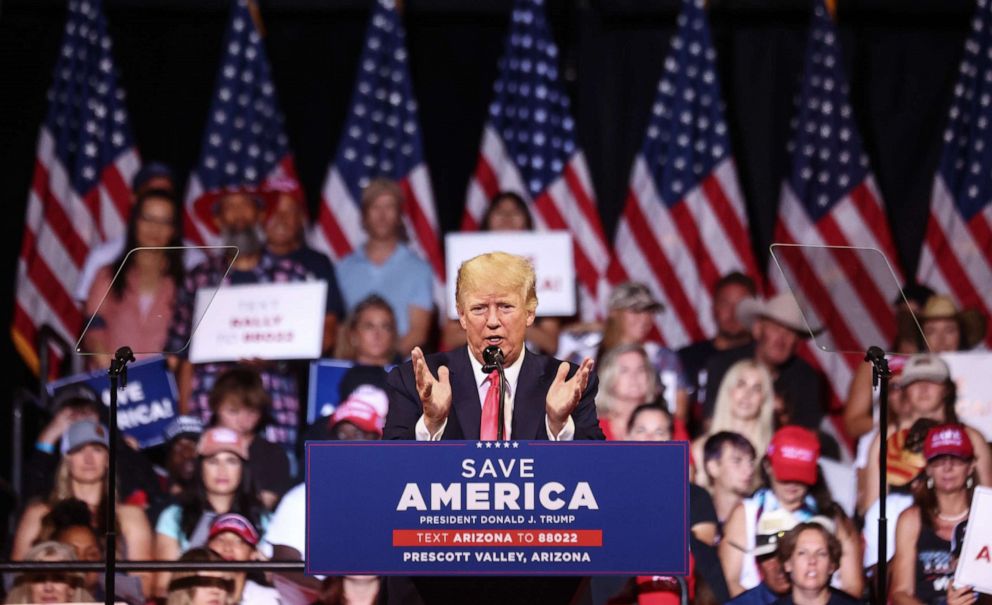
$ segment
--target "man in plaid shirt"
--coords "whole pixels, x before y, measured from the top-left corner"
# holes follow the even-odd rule
[[[202,287],[215,287],[219,284],[232,285],[299,282],[308,280],[310,276],[301,264],[289,258],[277,259],[265,251],[260,226],[266,205],[260,194],[246,191],[226,192],[217,200],[215,208],[216,220],[224,244],[238,247],[240,252],[226,278],[222,279],[230,261],[229,257],[213,255],[187,273],[183,286],[177,293],[172,321],[165,350],[178,352],[170,360],[177,377],[182,413],[199,417],[207,424],[210,420],[209,393],[217,377],[238,363],[228,362],[190,364],[186,347],[192,335],[196,291]],[[257,369],[272,400],[269,421],[265,427],[264,438],[282,446],[292,453],[296,444],[300,419],[300,407],[296,376],[287,362],[245,361]]]

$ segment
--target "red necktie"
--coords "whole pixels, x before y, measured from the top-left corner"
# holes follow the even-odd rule
[[[496,440],[498,433],[499,411],[499,379],[498,372],[494,370],[488,377],[489,387],[483,404],[480,431],[480,439],[488,441]]]

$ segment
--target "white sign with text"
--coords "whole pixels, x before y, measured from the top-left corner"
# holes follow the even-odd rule
[[[190,347],[189,360],[194,363],[256,359],[277,360],[318,358],[321,353],[327,289],[325,281],[227,286],[216,289],[202,289],[197,292],[194,317],[203,317],[195,330]]]
[[[463,262],[484,253],[500,251],[527,257],[532,261],[537,278],[538,316],[570,316],[576,313],[575,269],[573,259],[573,248],[571,235],[564,231],[548,231],[544,232],[499,232],[451,233],[445,237],[448,314],[449,318],[456,319],[455,294],[457,272]]]
[[[955,586],[971,586],[978,592],[992,594],[992,487],[975,487],[972,504],[968,517],[968,524],[954,579]]]

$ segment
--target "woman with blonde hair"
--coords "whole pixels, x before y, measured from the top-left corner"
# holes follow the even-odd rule
[[[93,602],[94,598],[83,588],[84,578],[82,573],[53,570],[41,572],[29,572],[19,575],[14,582],[14,586],[3,603],[10,604],[51,603],[74,603]],[[35,545],[26,554],[23,560],[42,562],[76,562],[77,558],[72,547],[58,542],[46,541]]]
[[[234,581],[227,573],[219,571],[178,571],[172,574],[168,586],[168,592],[165,605],[228,605],[232,602],[234,587]],[[178,561],[183,562],[214,562],[223,560],[221,556],[206,548],[195,548],[186,552]]]
[[[710,481],[703,464],[703,447],[708,437],[723,431],[733,432],[744,436],[750,441],[756,452],[765,452],[774,432],[774,392],[772,376],[768,369],[758,361],[749,358],[739,361],[730,367],[719,386],[712,420],[708,432],[697,438],[692,445],[692,455],[697,464],[695,478],[696,483],[705,487]]]
[[[596,398],[596,407],[601,427],[608,440],[620,440],[625,438],[629,419],[633,411],[639,406],[654,400],[659,386],[657,376],[644,349],[640,345],[623,344],[615,347],[602,356],[598,370],[600,388]]]
[[[50,538],[54,527],[47,515],[60,502],[70,498],[81,500],[88,506],[91,517],[91,525],[101,537],[105,532],[107,481],[109,459],[108,430],[93,420],[82,420],[71,425],[64,436],[65,454],[59,464],[52,493],[47,501],[36,501],[27,506],[18,524],[11,553],[11,561],[23,560],[36,540]],[[119,558],[131,560],[149,560],[152,556],[152,531],[144,511],[137,506],[118,504],[116,517],[118,533],[122,538]],[[137,573],[146,595],[151,587],[151,575],[146,573]]]

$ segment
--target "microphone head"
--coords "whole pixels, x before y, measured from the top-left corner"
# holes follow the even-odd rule
[[[486,347],[483,351],[483,360],[484,364],[483,371],[488,372],[495,370],[497,365],[503,365],[504,361],[503,353],[499,347],[494,345]]]

